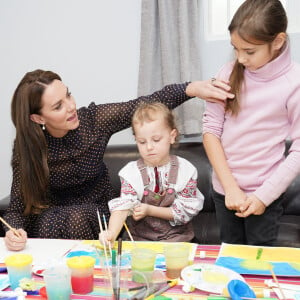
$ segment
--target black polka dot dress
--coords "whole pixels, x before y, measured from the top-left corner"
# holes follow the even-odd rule
[[[108,171],[103,161],[103,156],[110,138],[113,134],[130,126],[133,113],[140,101],[161,101],[171,108],[174,108],[190,98],[185,93],[187,83],[169,85],[154,94],[126,102],[104,104],[96,105],[92,103],[87,107],[83,107],[78,110],[78,115],[80,122],[78,129],[69,131],[63,138],[54,138],[45,130],[45,135],[48,146],[48,164],[50,172],[48,198],[49,208],[45,209],[39,214],[33,214],[25,217],[23,214],[24,206],[19,192],[20,172],[17,168],[13,168],[13,179],[10,204],[5,216],[7,222],[16,228],[23,228],[27,231],[28,237],[72,239],[98,239],[99,228],[97,214],[97,208],[101,216],[105,215],[108,223],[109,217],[108,201],[118,195],[120,191],[113,191],[109,180]],[[13,160],[17,160],[17,155],[13,154]]]

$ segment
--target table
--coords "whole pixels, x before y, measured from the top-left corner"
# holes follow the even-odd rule
[[[27,248],[21,252],[32,253],[34,260],[34,264],[40,263],[43,260],[50,257],[55,258],[61,258],[68,250],[81,243],[81,241],[67,240],[32,239],[29,238]],[[197,263],[214,263],[219,253],[220,245],[197,245],[194,262]],[[206,299],[209,294],[205,292],[198,290],[187,294],[182,291],[182,285],[174,286],[162,295],[179,300]],[[101,288],[101,282],[102,270],[99,268],[95,268],[95,285],[93,293],[86,295],[72,295],[71,299],[110,299],[110,297],[105,297]],[[243,275],[245,281],[253,288],[266,288],[264,281],[267,279],[272,279],[272,276],[265,276]],[[278,277],[279,283],[295,284],[300,285],[300,277]],[[0,240],[0,266],[3,265],[4,257],[11,253],[16,253],[6,250],[2,237]],[[34,275],[34,280],[36,281],[38,288],[42,287],[44,284],[42,277]],[[25,299],[42,299],[42,297],[38,296],[28,295]],[[205,258],[200,258],[200,253],[205,252]],[[276,296],[273,292],[270,296],[276,298]]]

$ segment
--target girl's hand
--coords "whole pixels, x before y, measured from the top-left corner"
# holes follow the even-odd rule
[[[147,216],[148,215],[149,205],[144,203],[139,203],[141,204],[137,205],[133,208],[133,212],[132,216],[135,221],[137,221]]]
[[[192,82],[188,85],[186,90],[186,94],[191,97],[197,97],[210,102],[216,102],[223,103],[224,105],[226,98],[232,99],[236,96],[233,94],[229,92],[231,88],[228,84],[229,83],[218,79],[212,78],[212,79],[204,81],[196,81]]]
[[[238,212],[237,211],[236,216],[241,217],[247,217],[250,215],[259,215],[263,214],[266,208],[265,204],[258,198],[253,194],[251,194],[246,200],[243,205],[240,206],[240,212]]]
[[[100,244],[101,244],[105,247],[107,247],[110,243],[111,247],[113,247],[115,240],[115,239],[112,233],[108,230],[106,231],[100,232],[99,235],[99,240]]]
[[[8,250],[13,251],[19,251],[24,249],[26,245],[27,239],[27,232],[22,229],[18,229],[17,231],[20,237],[17,236],[14,232],[15,231],[10,230],[6,232],[4,240],[6,246]]]
[[[231,189],[225,192],[225,206],[228,208],[226,209],[240,211],[240,208],[244,203],[247,197],[247,196],[239,187],[232,189]]]

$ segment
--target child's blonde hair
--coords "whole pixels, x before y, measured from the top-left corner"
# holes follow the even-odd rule
[[[174,128],[178,132],[174,116],[172,112],[167,106],[162,103],[158,102],[142,102],[138,107],[135,112],[132,118],[132,129],[134,136],[135,134],[135,125],[139,124],[143,125],[144,122],[150,122],[156,120],[161,117],[164,121],[167,127],[169,127],[172,131]]]

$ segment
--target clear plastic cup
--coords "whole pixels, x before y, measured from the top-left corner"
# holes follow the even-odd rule
[[[71,289],[71,273],[68,267],[64,265],[57,265],[59,266],[54,266],[47,269],[43,272],[43,277],[45,282],[47,295],[48,300],[69,300],[71,295],[72,290]]]
[[[19,282],[24,278],[26,278],[31,279],[32,275],[32,261],[33,259],[31,255],[27,254],[17,253],[19,254],[14,254],[7,257],[6,257],[5,261],[5,265],[6,265],[10,283],[11,287],[13,290],[19,287]]]
[[[67,264],[71,271],[71,284],[73,292],[79,294],[85,294],[89,293],[93,291],[94,281],[94,271],[95,259],[89,256],[77,256],[67,259]]]
[[[144,248],[133,248],[131,251],[131,267],[132,271],[137,271],[142,273],[148,276],[149,277],[151,277],[154,270],[155,261],[156,257],[156,252],[150,249]],[[143,278],[138,276],[134,276],[132,281],[141,282],[142,282]]]
[[[166,276],[171,279],[177,278],[180,277],[181,271],[184,267],[188,266],[189,262],[189,252],[190,248],[187,245],[179,243],[170,243],[164,247],[164,252],[166,263]]]

